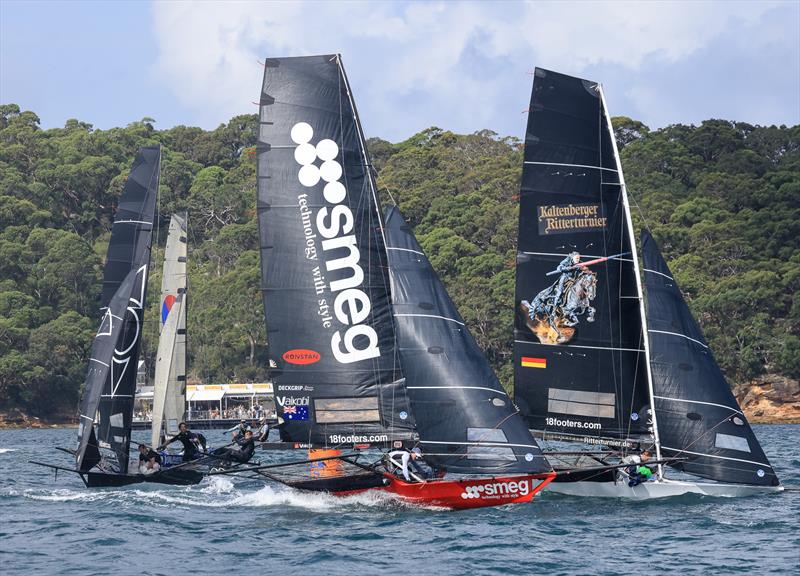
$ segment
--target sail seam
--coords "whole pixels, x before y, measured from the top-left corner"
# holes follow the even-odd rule
[[[470,389],[485,390],[493,392],[498,394],[507,395],[504,391],[501,391],[486,387],[472,386],[408,386],[407,389]]]
[[[702,346],[708,350],[708,346],[697,340],[682,334],[678,333],[650,329],[648,332],[653,333],[665,334],[669,335],[678,336],[686,339],[696,343]]]
[[[702,404],[706,405],[715,406],[727,409],[739,414],[744,415],[742,411],[732,407],[716,403],[678,398],[667,397],[663,396],[655,395],[653,397],[658,399],[697,404]]]
[[[522,254],[531,255],[553,256],[560,257],[566,257],[569,253],[558,253],[536,252],[523,251]],[[581,256],[587,258],[606,258],[608,255],[597,255],[583,254],[582,252]],[[628,262],[632,262],[633,260],[629,258],[613,258],[614,261]]]
[[[410,249],[405,248],[393,247],[388,247],[387,245],[386,250],[394,250],[401,251],[410,252],[421,255],[421,256],[425,256],[426,255],[422,252]]]
[[[506,447],[504,446],[513,447],[533,448],[537,450],[541,449],[536,445],[520,444],[499,442],[483,441],[474,441],[470,442],[456,441],[444,441],[420,440],[420,443],[427,444],[457,445],[476,446]]]
[[[641,352],[645,351],[642,349],[625,348],[613,347],[590,346],[576,345],[566,344],[562,344],[558,347],[567,348],[577,348],[592,349],[607,350],[618,351]],[[516,343],[530,344],[544,346],[552,346],[548,344],[543,344],[538,342],[534,342],[525,340],[515,340]]]
[[[425,314],[401,313],[397,313],[393,315],[396,317],[421,317],[434,318],[456,323],[462,326],[466,325],[464,323],[454,319],[442,316]]]
[[[772,469],[770,465],[765,463],[737,458],[722,456],[705,453],[696,452],[685,450],[673,448],[662,445],[661,449],[673,451],[680,453],[684,453],[713,458],[723,459],[762,466]]]
[[[113,222],[114,225],[118,224],[129,223],[137,224],[150,225],[152,229],[152,224],[151,222],[135,220],[119,220]]]
[[[556,166],[573,167],[595,169],[599,170],[612,172],[617,173],[617,170],[605,167],[578,164],[562,163],[549,162],[531,161],[525,161],[524,164],[537,165],[549,165]]]
[[[643,268],[642,270],[646,272],[648,272],[662,276],[674,282],[674,278],[666,274],[651,269]]]

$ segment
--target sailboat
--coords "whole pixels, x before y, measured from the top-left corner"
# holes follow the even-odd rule
[[[79,410],[78,447],[75,451],[64,449],[75,456],[75,469],[37,462],[33,462],[54,469],[77,473],[88,487],[121,486],[143,482],[153,482],[169,484],[194,484],[202,480],[203,474],[184,466],[143,475],[131,472],[129,458],[136,375],[144,316],[153,226],[160,171],[160,145],[139,149],[123,190],[115,217],[104,270],[100,327],[94,339]]]
[[[303,462],[244,468],[297,488],[347,494],[369,490],[387,491],[409,501],[454,509],[530,501],[555,475],[489,367],[472,355],[477,347],[398,212],[390,212],[387,224],[382,219],[375,183],[352,93],[339,55],[267,59],[261,95],[258,152],[258,209],[263,293],[277,414],[284,422],[280,430],[282,441],[327,449],[352,451]],[[410,483],[382,467],[382,460],[366,463],[351,450],[410,448],[420,443],[425,461],[436,470],[464,474],[459,479],[439,478]]]
[[[601,84],[536,68],[527,128],[520,202],[514,355],[515,371],[515,397],[536,435],[549,441],[567,443],[575,452],[551,450],[551,461],[558,467],[578,469],[560,476],[546,489],[566,494],[644,499],[693,493],[721,496],[736,496],[780,490],[779,482],[686,306],[651,237],[645,243],[645,276],[649,301],[647,315],[628,198],[616,144]],[[653,482],[631,483],[625,472],[601,467],[653,447],[657,469]],[[665,466],[715,481],[711,482],[667,478]]]
[[[161,290],[161,307],[160,332],[155,373],[151,436],[151,446],[160,446],[164,439],[178,434],[178,424],[185,419],[186,393],[186,326],[187,296],[187,218],[185,214],[172,214],[165,250]]]

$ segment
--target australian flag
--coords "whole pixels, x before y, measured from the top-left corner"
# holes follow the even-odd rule
[[[286,420],[309,420],[309,411],[308,406],[284,406],[283,409],[283,418]]]

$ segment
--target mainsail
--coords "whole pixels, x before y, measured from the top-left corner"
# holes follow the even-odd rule
[[[412,408],[425,459],[432,466],[455,473],[482,474],[548,472],[550,468],[517,409],[502,387],[400,212],[395,206],[387,209],[385,230],[398,346]]]
[[[277,414],[286,422],[281,431],[284,440],[332,446],[367,443],[376,444],[412,438],[413,424],[396,351],[383,230],[367,152],[348,82],[338,55],[267,59],[260,101],[260,129],[258,139],[258,208],[263,296],[271,358]]]
[[[119,334],[93,349],[91,364],[101,363],[106,365],[104,370],[96,373],[90,365],[81,403],[79,435],[78,469],[88,470],[102,458],[111,470],[123,474],[127,473],[129,457],[130,434],[139,350],[143,320],[152,231],[159,180],[160,158],[160,146],[140,148],[124,187],[116,213],[105,265],[102,297],[103,317],[100,333]],[[117,311],[116,306],[127,298],[127,305]],[[109,327],[118,322],[117,328]]]
[[[161,289],[161,312],[160,333],[155,372],[151,444],[157,447],[161,442],[162,435],[170,437],[178,433],[178,424],[184,419],[185,409],[186,374],[187,246],[187,222],[185,213],[172,215],[166,246]]]
[[[730,389],[698,325],[691,314],[679,288],[651,235],[643,231],[642,248],[647,304],[647,320],[649,333],[655,409],[659,425],[662,452],[665,457],[686,458],[673,466],[694,475],[732,483],[777,486],[779,482],[776,475]]]
[[[575,439],[590,442],[647,437],[651,432],[645,350],[635,261],[622,177],[615,153],[614,139],[599,84],[537,68],[535,72],[526,138],[520,200],[519,237],[516,272],[515,369],[515,397],[532,428],[552,438]]]

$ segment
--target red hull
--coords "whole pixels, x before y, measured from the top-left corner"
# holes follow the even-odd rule
[[[467,509],[530,502],[534,496],[555,478],[556,474],[552,472],[544,475],[534,475],[495,477],[478,479],[450,480],[431,480],[423,482],[409,483],[388,474],[384,474],[389,483],[386,487],[374,488],[395,494],[403,500],[415,504],[453,509]],[[337,495],[342,495],[363,492],[359,491],[338,492]]]

